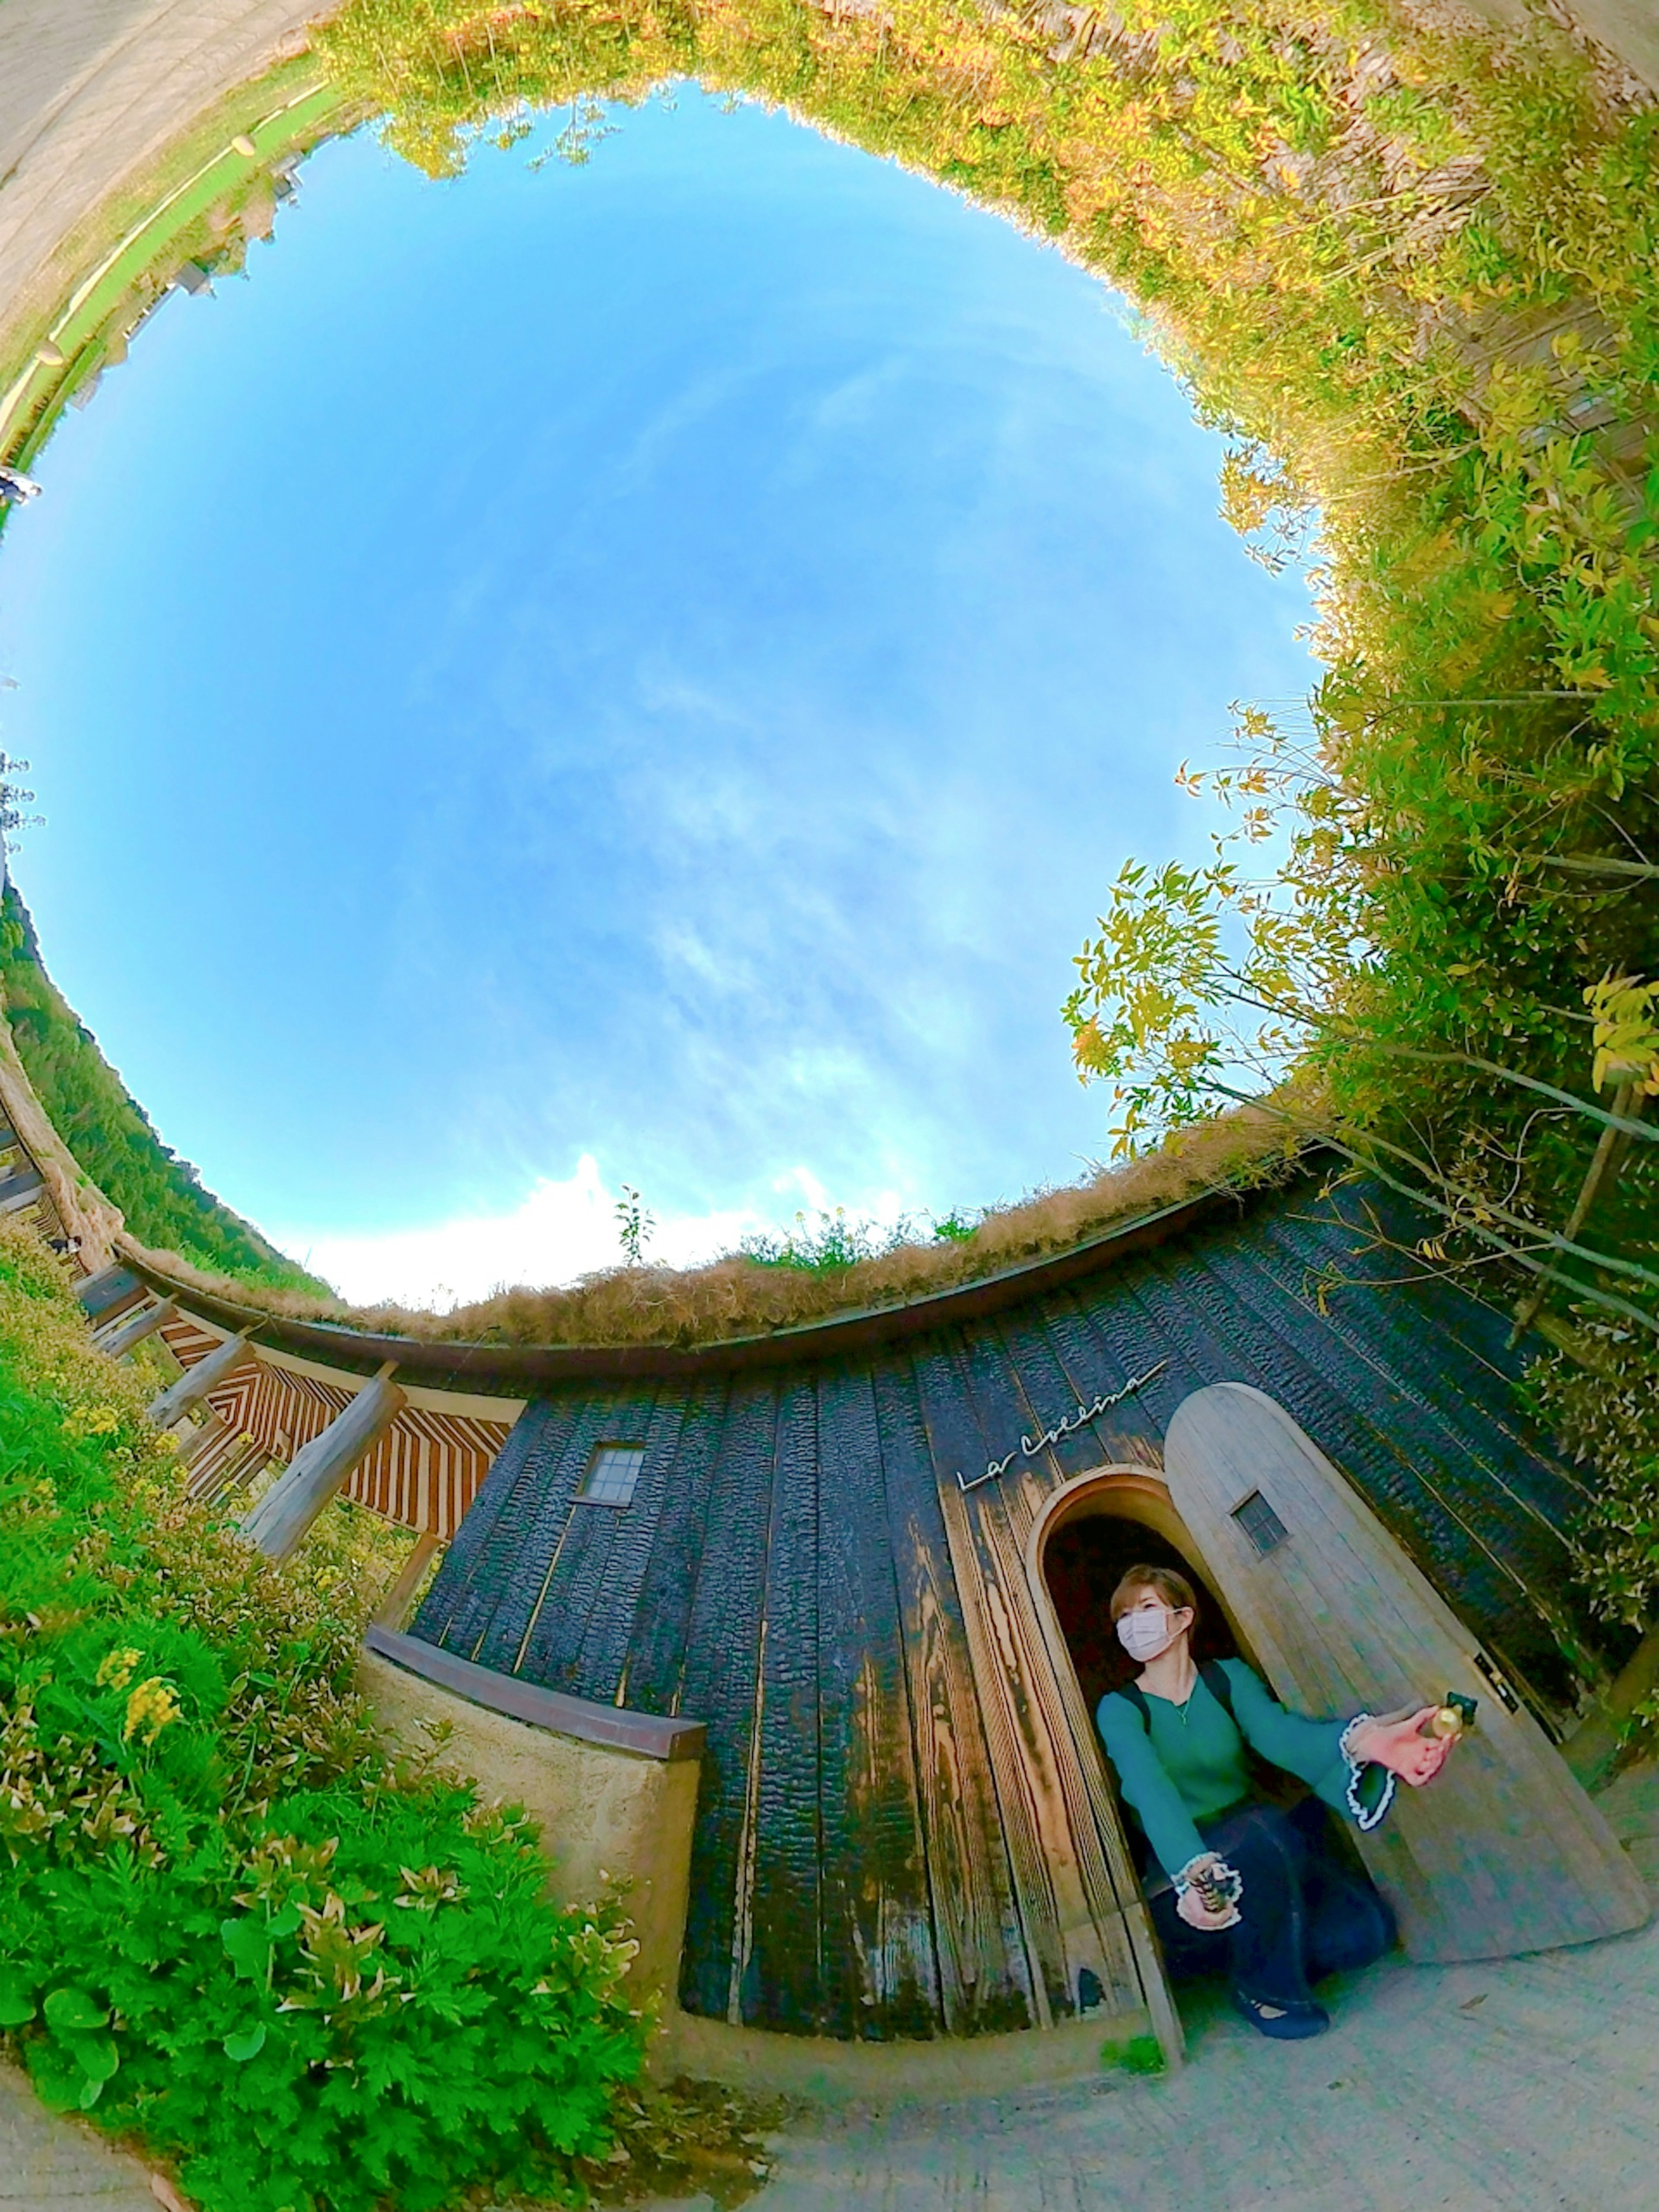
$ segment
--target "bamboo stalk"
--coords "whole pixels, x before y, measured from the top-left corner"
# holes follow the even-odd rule
[[[1602,1127],[1592,1161],[1562,1235],[1566,1243],[1574,1241],[1604,1182],[1613,1174],[1623,1152],[1622,1132],[1610,1124]],[[1534,1321],[1546,1295],[1546,1285],[1541,1279],[1535,1282],[1521,1305],[1509,1341],[1513,1350]],[[1643,1109],[1645,1094],[1639,1085],[1631,1081],[1618,1087],[1613,1103],[1613,1113],[1619,1120],[1637,1119]]]

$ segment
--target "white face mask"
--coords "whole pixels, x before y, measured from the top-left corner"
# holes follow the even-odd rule
[[[1175,1638],[1175,1614],[1164,1606],[1138,1607],[1121,1615],[1115,1625],[1118,1639],[1131,1658],[1142,1664],[1161,1654]]]

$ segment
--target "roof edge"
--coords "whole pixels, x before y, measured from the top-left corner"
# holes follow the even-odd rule
[[[126,1256],[125,1261],[153,1291],[233,1331],[248,1330],[258,1341],[352,1371],[372,1373],[390,1360],[407,1376],[432,1385],[522,1396],[525,1384],[552,1385],[567,1382],[687,1379],[709,1374],[780,1367],[858,1352],[997,1313],[1094,1273],[1231,1209],[1242,1212],[1260,1191],[1218,1185],[1112,1227],[1063,1251],[908,1301],[842,1314],[763,1334],[696,1344],[528,1345],[426,1340],[275,1315],[176,1279],[149,1257]]]

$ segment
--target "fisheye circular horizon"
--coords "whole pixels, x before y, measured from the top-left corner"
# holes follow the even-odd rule
[[[1205,823],[1171,788],[1175,765],[1223,733],[1231,700],[1305,692],[1304,584],[1254,569],[1215,510],[1219,447],[1094,279],[981,209],[788,119],[685,88],[621,118],[584,167],[538,162],[557,126],[434,185],[359,135],[324,147],[248,283],[170,303],[40,465],[48,491],[9,531],[0,608],[9,750],[27,755],[48,819],[17,866],[55,975],[162,1131],[228,1199],[350,1295],[424,1300],[569,1275],[617,1257],[614,1198],[623,1180],[645,1192],[665,1259],[698,1258],[801,1207],[944,1212],[1073,1177],[1103,1146],[1101,1105],[1077,1086],[1058,1012],[1078,943],[1127,853],[1200,850]]]

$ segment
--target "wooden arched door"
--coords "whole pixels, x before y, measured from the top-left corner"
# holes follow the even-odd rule
[[[1165,1476],[1173,1501],[1240,1628],[1283,1703],[1308,1714],[1395,1710],[1457,1691],[1480,1698],[1478,1724],[1432,1785],[1419,1791],[1401,1787],[1389,1818],[1360,1844],[1374,1877],[1396,1908],[1407,1954],[1423,1963],[1496,1958],[1592,1940],[1644,1925],[1651,1911],[1648,1893],[1603,1819],[1480,1647],[1352,1487],[1284,1409],[1260,1391],[1237,1382],[1200,1389],[1178,1407],[1165,1438]]]

